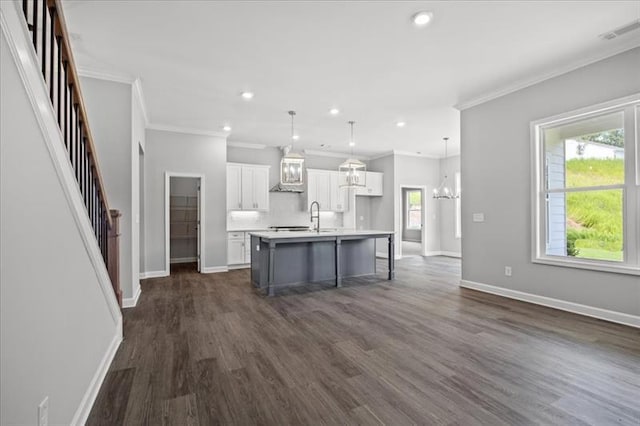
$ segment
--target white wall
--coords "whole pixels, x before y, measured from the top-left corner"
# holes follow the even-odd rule
[[[145,252],[147,273],[165,271],[165,172],[203,174],[205,178],[204,202],[205,212],[204,220],[205,240],[204,254],[202,259],[204,268],[227,267],[226,200],[226,142],[225,138],[154,130],[148,129],[146,135],[145,166],[145,181],[146,185],[145,202]]]
[[[48,395],[49,399],[49,424],[70,424],[110,348],[115,350],[121,335],[121,318],[112,293],[110,306],[98,277],[104,277],[103,284],[109,285],[104,265],[99,263],[103,276],[94,266],[68,200],[75,200],[77,206],[82,202],[76,187],[68,187],[72,196],[68,199],[40,127],[3,32],[0,38],[0,174],[0,265],[0,424],[36,424],[38,404]],[[2,15],[10,24],[18,22],[8,9],[15,6],[11,3],[2,1]],[[51,141],[64,150],[60,132],[50,132]],[[8,29],[3,18],[3,27],[15,42],[21,35]],[[54,117],[49,113],[40,116],[54,129]],[[40,83],[42,105],[47,105],[48,99]],[[70,163],[61,160],[60,165],[71,173]],[[32,67],[34,76],[41,80],[36,68]]]
[[[397,237],[396,242],[396,251],[401,246],[400,237],[402,228],[401,205],[402,207],[401,186],[426,186],[425,200],[426,204],[424,229],[425,227],[425,233],[424,248],[427,253],[440,251],[440,200],[433,199],[431,196],[433,189],[439,185],[440,175],[440,161],[437,159],[432,159],[414,156],[394,155],[395,167],[394,199],[395,213],[395,228]]]
[[[439,203],[440,231],[440,250],[447,254],[455,254],[459,255],[461,252],[461,238],[456,238],[455,233],[455,200],[451,200],[441,199]],[[455,191],[455,174],[460,171],[460,156],[453,156],[446,159],[440,159],[440,178],[441,180],[446,170],[448,177],[448,183],[451,189]],[[464,197],[461,197],[461,200],[464,204]],[[431,197],[431,192],[426,196]],[[461,179],[465,180],[462,175]]]
[[[633,315],[640,315],[640,279],[636,276],[582,270],[531,263],[531,159],[530,122],[536,120],[640,92],[640,47],[462,111],[461,122],[463,200],[462,279]],[[482,212],[485,216],[485,223],[472,223],[473,212]],[[513,266],[513,276],[504,276],[504,265]]]
[[[139,191],[138,172],[138,142],[133,142],[134,132],[137,140],[141,140],[139,129],[134,130],[133,126],[132,95],[132,86],[128,84],[86,77],[81,77],[81,83],[88,115],[88,119],[96,148],[110,208],[119,210],[122,215],[120,219],[120,284],[124,298],[132,298],[139,290],[139,258],[138,225],[135,220],[135,215],[140,213],[137,195]]]

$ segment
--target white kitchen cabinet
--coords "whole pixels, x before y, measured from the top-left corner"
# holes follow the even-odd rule
[[[241,183],[242,177],[242,166],[235,164],[227,164],[227,210],[242,210],[242,205]]]
[[[237,265],[245,263],[245,242],[244,237],[239,239],[235,239],[229,238],[227,246],[228,250],[228,265]]]
[[[307,209],[309,209],[312,202],[317,201],[320,205],[320,209],[324,211],[330,210],[331,200],[331,178],[330,171],[326,170],[307,169],[307,189],[306,193],[307,199]]]
[[[307,209],[309,209],[312,202],[317,200],[322,211],[328,211],[343,212],[348,210],[348,190],[339,186],[339,173],[336,171],[312,169],[307,169]]]
[[[269,211],[269,166],[253,165],[247,164],[229,163],[227,166],[227,210],[244,210]]]
[[[341,188],[339,185],[339,172],[335,172],[331,171],[330,174],[331,181],[330,184],[330,210],[338,212],[343,212],[348,210],[348,188]]]
[[[246,264],[252,263],[251,262],[251,238],[250,233],[246,232],[245,235],[245,246],[244,244],[245,250],[244,259]]]
[[[250,264],[251,260],[251,237],[249,232],[238,231],[228,232],[227,250],[228,248],[228,265],[241,265]]]
[[[366,182],[365,187],[361,187],[356,189],[356,195],[371,196],[383,196],[383,173],[375,172],[366,172]]]

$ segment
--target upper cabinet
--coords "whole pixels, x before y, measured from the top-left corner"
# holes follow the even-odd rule
[[[242,166],[238,164],[227,164],[227,210],[242,210],[242,195],[241,191],[242,187],[241,183],[242,177]]]
[[[227,163],[227,210],[246,210],[269,211],[269,166],[232,163]]]
[[[339,186],[338,171],[311,169],[307,169],[307,189],[306,193],[307,203],[307,209],[309,209],[312,202],[317,201],[320,205],[321,211],[328,211],[343,212],[348,210],[348,190]]]
[[[367,196],[383,196],[383,173],[375,172],[370,172],[366,171],[366,187],[361,187],[356,189],[356,195]]]

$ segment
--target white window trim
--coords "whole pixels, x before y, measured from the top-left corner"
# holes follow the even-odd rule
[[[635,275],[640,275],[640,204],[640,123],[638,123],[640,92],[630,96],[539,120],[530,123],[531,156],[531,207],[532,263]],[[624,261],[620,262],[547,255],[545,251],[545,236],[546,230],[544,192],[543,144],[541,142],[541,129],[546,126],[583,119],[595,115],[621,109],[625,110],[624,126],[625,138],[625,170],[632,173],[625,173],[623,216],[625,226],[624,235]],[[626,135],[632,135],[633,140],[628,140]]]

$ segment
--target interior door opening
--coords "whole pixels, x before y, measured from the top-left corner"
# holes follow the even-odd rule
[[[201,244],[201,181],[200,177],[169,176],[169,204],[168,208],[169,216],[169,272],[184,271],[193,271],[201,272],[201,254],[200,250]]]
[[[423,232],[425,215],[423,210],[424,202],[423,198],[424,192],[422,188],[415,188],[403,187],[401,199],[402,207],[401,253],[402,257],[422,256],[424,252],[423,245]]]

